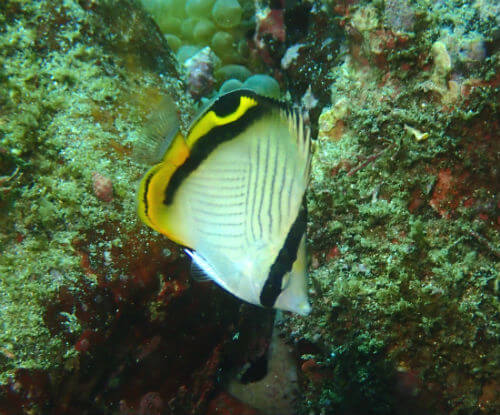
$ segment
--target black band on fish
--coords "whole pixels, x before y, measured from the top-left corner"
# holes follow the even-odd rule
[[[145,182],[144,188],[145,190],[143,194],[144,213],[147,217],[148,215],[148,211],[149,209],[147,197],[147,192],[152,178],[152,174],[146,177]]]
[[[271,268],[268,276],[265,282],[260,295],[260,301],[263,306],[268,307],[272,307],[275,303],[282,290],[282,282],[284,275],[292,269],[293,265],[297,258],[297,254],[300,242],[306,230],[307,216],[307,210],[304,196],[301,209],[287,236],[284,244]]]
[[[144,188],[142,195],[142,199],[144,214],[149,220],[149,208],[148,199],[147,197],[150,184],[152,179],[154,175],[158,169],[158,166],[155,166],[153,169],[148,172],[144,179],[144,184],[143,188]]]
[[[215,112],[218,117],[225,117],[237,111],[241,103],[241,97],[248,97],[258,102],[259,106],[266,106],[285,107],[283,103],[272,98],[260,96],[253,91],[248,89],[237,89],[221,96],[214,101],[210,106],[210,110]]]
[[[249,108],[244,115],[233,122],[221,126],[215,127],[209,131],[196,142],[191,150],[191,154],[184,164],[177,169],[172,176],[166,188],[165,193],[164,204],[168,205],[172,203],[176,191],[185,178],[192,172],[197,169],[202,162],[221,144],[236,138],[241,133],[246,129],[255,123],[255,121],[269,113],[269,108],[264,103],[260,102],[257,106]],[[230,106],[223,108],[221,104],[217,109],[216,114],[220,116],[224,115],[224,111],[232,110],[228,113],[235,112],[235,108]],[[239,100],[239,95],[235,97]]]
[[[235,112],[238,108],[240,104],[240,99],[242,95],[247,96],[252,98],[256,98],[256,94],[251,91],[244,91],[243,95],[242,91],[235,91],[232,93],[230,93],[224,96],[224,99],[217,99],[212,105],[210,109],[215,112],[218,117],[224,117],[229,115]]]
[[[255,120],[266,114],[261,107],[257,107],[251,108],[245,113],[245,117],[239,119],[231,123],[211,129],[207,134],[202,137],[194,144],[189,157],[182,166],[177,169],[172,176],[165,191],[165,195],[164,204],[168,205],[172,203],[176,191],[185,178],[199,166],[209,155],[213,151],[221,144],[225,142],[233,139],[240,133],[253,124]]]
[[[176,191],[184,179],[202,163],[209,155],[213,151],[221,144],[235,138],[246,129],[252,125],[256,120],[267,114],[274,107],[287,108],[283,103],[266,97],[261,97],[249,90],[237,90],[224,95],[216,100],[209,109],[219,117],[225,117],[237,111],[241,103],[241,97],[250,97],[258,102],[257,106],[251,107],[238,119],[230,123],[213,128],[198,139],[192,148],[189,157],[184,164],[177,169],[172,176],[165,190],[164,204],[168,205],[172,203]]]

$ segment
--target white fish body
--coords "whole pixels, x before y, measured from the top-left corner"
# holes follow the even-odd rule
[[[270,107],[269,111],[256,117],[245,128],[235,125],[235,134],[204,153],[199,149],[201,161],[190,168],[177,186],[167,209],[169,234],[173,234],[188,247],[186,251],[203,271],[220,286],[242,299],[257,305],[271,306],[305,315],[310,311],[307,295],[306,278],[304,194],[308,183],[310,164],[310,134],[299,111]]]

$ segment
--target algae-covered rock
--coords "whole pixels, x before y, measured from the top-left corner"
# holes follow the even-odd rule
[[[97,284],[95,273],[85,271],[82,261],[83,249],[89,257],[118,249],[125,241],[118,235],[110,239],[107,229],[111,223],[120,224],[123,237],[137,229],[132,188],[144,167],[128,161],[131,146],[137,136],[137,128],[152,109],[149,100],[168,92],[179,99],[182,93],[177,85],[175,63],[164,43],[156,41],[153,22],[141,18],[143,11],[133,8],[134,3],[122,2],[122,7],[137,15],[136,28],[126,28],[129,39],[149,44],[147,51],[128,46],[124,39],[122,14],[109,14],[110,3],[94,3],[85,9],[86,3],[48,1],[32,2],[5,1],[0,7],[2,25],[0,90],[4,99],[0,111],[0,150],[12,163],[2,163],[1,177],[16,172],[1,193],[1,310],[1,351],[9,357],[2,360],[0,380],[3,384],[14,375],[16,369],[59,369],[77,364],[77,352],[71,343],[86,327],[76,316],[76,305],[60,312],[53,323],[46,313],[47,302],[53,301],[58,292],[66,286],[76,296],[84,286],[93,287]],[[114,197],[104,204],[93,187],[94,174],[104,175],[113,183]],[[90,232],[103,238],[94,245],[87,245],[86,236]],[[99,31],[97,38],[90,35]],[[145,27],[149,28],[145,38]]]
[[[144,125],[154,116],[168,95],[169,111],[179,115],[181,124],[190,121],[195,108],[177,72],[177,62],[153,20],[135,1],[60,1],[56,0],[22,1],[0,2],[0,408],[1,414],[96,413],[147,413],[153,407],[162,412],[187,413],[202,412],[214,384],[226,339],[232,339],[231,329],[245,331],[238,321],[240,303],[225,295],[224,305],[215,299],[223,293],[206,284],[190,284],[189,265],[176,245],[141,224],[136,214],[136,191],[139,180],[150,166],[138,161],[133,153],[143,137]],[[249,326],[264,319],[252,317]],[[243,355],[243,348],[230,342]]]
[[[499,119],[499,49],[490,42],[487,54],[479,53],[482,62],[464,66],[459,50],[468,47],[471,38],[498,38],[495,18],[476,19],[470,7],[461,8],[461,2],[445,1],[424,8],[422,3],[405,2],[408,7],[403,11],[399,2],[361,2],[351,7],[335,9],[346,39],[328,50],[345,49],[345,55],[315,61],[308,66],[316,75],[328,73],[330,102],[324,103],[324,93],[318,93],[323,106],[319,120],[319,134],[308,197],[311,295],[313,312],[307,319],[291,317],[285,330],[296,343],[303,360],[301,368],[305,387],[300,413],[441,414],[496,413],[500,410],[497,379],[500,374],[498,355],[499,209],[498,152],[500,148]],[[285,69],[297,91],[308,78],[305,58],[319,51],[307,38],[325,36],[323,29],[310,26],[307,34],[294,40],[301,46],[294,51],[297,55]],[[476,11],[491,9],[494,2],[475,2]],[[328,78],[311,78],[311,85],[316,96],[317,82]],[[321,43],[324,54],[329,43]]]
[[[293,376],[280,376],[279,383],[294,379],[298,367],[298,385],[286,385],[295,395],[284,400],[289,414],[499,414],[499,216],[499,87],[498,6],[495,1],[405,1],[313,2],[237,1],[235,27],[214,18],[215,5],[233,3],[211,0],[143,0],[147,13],[133,0],[6,0],[0,4],[0,413],[119,413],[212,414],[244,408],[224,390],[236,368],[252,386],[237,396],[263,409],[276,406],[267,386],[277,366],[292,369]],[[298,104],[306,93],[315,104],[308,115],[316,140],[307,200],[311,313],[307,318],[286,314],[274,329],[282,344],[296,349],[282,360],[265,362],[273,313],[245,305],[212,285],[189,279],[189,264],[176,245],[140,224],[135,213],[136,185],[149,166],[134,156],[148,120],[169,119],[157,111],[166,105],[183,132],[197,110],[186,90],[202,101],[214,94],[245,86]],[[185,86],[177,59],[189,63]],[[208,59],[190,59],[202,50]]]

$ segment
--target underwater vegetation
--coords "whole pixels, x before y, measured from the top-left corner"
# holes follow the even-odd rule
[[[499,168],[500,8],[495,0],[312,1],[172,0],[2,0],[0,6],[0,414],[268,414],[272,411],[301,414],[500,414],[499,326],[500,186]],[[263,95],[276,97],[307,108],[316,145],[307,195],[310,314],[306,317],[285,313],[275,321],[274,311],[245,304],[211,283],[191,280],[189,260],[173,242],[143,225],[136,214],[136,187],[150,165],[134,155],[148,121],[169,96],[183,133],[206,100],[243,85]],[[278,398],[265,392],[269,384],[283,392]]]

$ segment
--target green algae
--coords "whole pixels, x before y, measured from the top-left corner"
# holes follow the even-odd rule
[[[14,164],[19,171],[9,190],[1,193],[0,270],[0,382],[6,382],[17,369],[43,369],[52,372],[74,365],[77,352],[67,338],[76,336],[83,330],[72,312],[61,313],[63,331],[53,335],[46,319],[47,308],[62,287],[68,287],[76,293],[85,285],[92,286],[97,281],[82,266],[82,258],[76,245],[90,233],[100,235],[101,242],[90,243],[87,247],[90,257],[113,247],[122,245],[125,238],[139,226],[135,211],[135,187],[145,168],[126,157],[148,110],[153,110],[144,98],[148,90],[153,98],[172,83],[166,76],[176,75],[174,63],[158,65],[158,57],[150,69],[145,70],[144,51],[138,56],[123,43],[114,46],[89,37],[91,30],[103,30],[102,21],[110,23],[110,27],[99,34],[104,38],[119,35],[113,30],[121,30],[118,17],[112,18],[104,12],[111,3],[102,1],[101,14],[92,14],[77,2],[47,1],[36,2],[6,1],[0,7],[0,95],[3,101],[0,110],[0,149],[5,156],[0,167],[0,175],[11,174]],[[111,180],[113,187],[113,200],[107,203],[99,199],[93,189],[95,172]],[[106,229],[110,223],[119,223],[123,234],[110,241]],[[171,86],[168,91],[175,95],[180,90],[178,86]],[[168,54],[161,58],[168,62]]]
[[[491,136],[490,122],[498,116],[498,50],[480,59],[468,53],[476,41],[492,43],[495,15],[477,1],[471,9],[456,1],[432,2],[405,2],[416,12],[412,24],[398,23],[397,29],[408,39],[402,46],[382,48],[372,40],[383,36],[373,31],[393,21],[386,15],[389,2],[375,2],[360,21],[362,50],[357,57],[354,48],[330,63],[333,123],[318,140],[308,198],[313,313],[306,319],[289,316],[284,328],[295,341],[313,343],[315,351],[306,355],[331,374],[320,383],[306,380],[300,404],[302,413],[368,412],[373,413],[416,412],[422,396],[433,410],[446,403],[442,413],[499,413],[495,402],[482,397],[498,375],[498,229],[494,222],[498,214],[498,186],[494,176],[499,137]],[[116,51],[109,42],[124,30],[124,23],[113,25],[111,17],[92,16],[94,5],[114,2],[10,1],[0,4],[0,176],[9,176],[19,167],[19,171],[0,194],[0,383],[10,380],[17,369],[71,370],[77,363],[77,353],[68,338],[77,338],[84,328],[72,310],[60,312],[63,330],[54,334],[47,323],[46,310],[62,286],[79,292],[80,283],[97,284],[91,268],[105,262],[105,253],[126,244],[126,235],[138,231],[133,193],[145,167],[127,157],[153,102],[162,91],[176,94],[186,124],[191,112],[176,80],[171,57],[162,62],[139,54],[124,41]],[[448,72],[438,69],[431,51],[436,41],[445,45],[435,50],[448,54],[466,95],[455,91]],[[93,172],[107,176],[113,184],[113,201],[99,200],[93,190]],[[440,200],[436,194],[446,177],[452,177],[452,188]],[[164,25],[169,30],[181,31],[180,16]],[[113,263],[104,277],[114,279],[122,271]],[[80,243],[84,243],[91,267],[83,265]],[[417,140],[406,125],[428,135],[426,140]],[[151,232],[142,228],[139,238],[152,239]],[[153,315],[163,313],[157,303],[151,303]],[[329,131],[342,120],[341,133]],[[393,34],[384,33],[383,41],[392,41]],[[160,41],[154,51],[163,51]],[[373,64],[368,69],[360,60]],[[369,2],[360,2],[361,11]]]
[[[386,59],[380,60],[381,50],[373,47],[374,30],[381,28],[376,17],[381,10],[359,11],[364,20],[357,22],[366,42],[361,58],[354,56],[332,67],[332,109],[326,108],[317,148],[308,200],[309,216],[309,242],[312,257],[311,288],[313,311],[308,319],[290,318],[287,329],[295,341],[307,340],[321,350],[303,359],[313,358],[332,375],[322,383],[308,382],[302,407],[303,413],[355,411],[362,413],[419,413],[428,409],[440,413],[473,413],[479,405],[487,413],[495,413],[499,404],[484,398],[484,385],[498,377],[498,287],[498,247],[500,240],[497,225],[498,184],[493,166],[497,163],[492,155],[498,151],[498,132],[489,138],[488,120],[498,117],[498,82],[484,83],[466,97],[459,93],[450,98],[449,74],[433,70],[438,63],[430,57],[427,66],[416,62],[424,50],[427,55],[453,13],[464,13],[454,17],[452,31],[459,34],[474,13],[455,2],[439,2],[423,15],[417,13],[415,31],[404,48],[388,48]],[[463,70],[449,43],[447,47],[455,73],[492,80],[491,73],[498,73],[498,53]],[[492,37],[493,21],[487,18],[479,27],[483,38]],[[404,127],[410,125],[429,138],[420,141]],[[447,402],[448,407],[441,412],[432,389]],[[363,62],[364,57],[378,64],[367,69]],[[392,34],[377,32],[383,43]],[[417,396],[427,396],[428,403],[419,402]],[[452,183],[448,188],[444,185],[449,176]],[[474,207],[467,206],[467,200],[474,200]],[[459,37],[458,43],[470,41]]]

